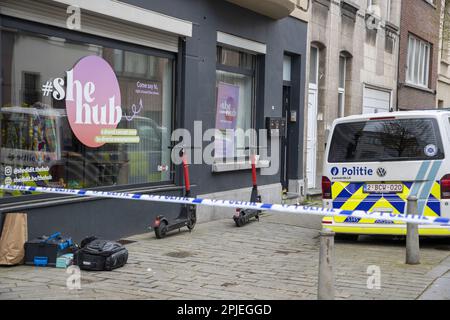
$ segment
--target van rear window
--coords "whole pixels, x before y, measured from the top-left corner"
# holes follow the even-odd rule
[[[329,163],[355,162],[401,161],[442,159],[444,156],[442,144],[437,123],[435,119],[405,119],[371,120],[339,124],[335,127],[330,146],[328,158]]]

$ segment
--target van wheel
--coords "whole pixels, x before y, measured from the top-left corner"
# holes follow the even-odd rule
[[[358,241],[359,235],[357,234],[335,234],[335,238],[336,240],[345,241],[349,241],[354,242]]]

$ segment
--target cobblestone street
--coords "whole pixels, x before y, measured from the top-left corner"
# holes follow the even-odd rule
[[[197,225],[192,234],[186,231],[176,232],[162,240],[156,240],[152,232],[125,239],[133,242],[126,245],[129,251],[129,260],[126,266],[111,272],[81,272],[81,290],[70,290],[65,286],[68,276],[63,269],[24,266],[0,268],[0,299],[299,299],[317,299],[318,241],[317,220],[308,219],[308,225],[301,217],[282,214],[265,214],[261,220],[237,229],[231,219],[216,221]],[[448,271],[449,246],[447,240],[422,241],[421,264],[416,266],[404,265],[405,250],[404,241],[364,238],[357,242],[336,242],[336,278],[337,299],[404,299],[437,298],[430,292],[424,293],[440,277]],[[379,266],[381,273],[381,289],[367,289],[367,268],[372,265]]]

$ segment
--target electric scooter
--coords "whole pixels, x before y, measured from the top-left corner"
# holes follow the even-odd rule
[[[196,205],[182,205],[179,215],[174,220],[169,223],[168,219],[162,215],[158,215],[155,220],[153,224],[149,229],[154,229],[155,234],[158,239],[164,238],[168,232],[185,227],[187,227],[190,232],[194,228],[197,219],[196,214]],[[184,197],[191,197],[190,187],[189,173],[187,161],[184,153],[184,149],[181,149],[180,154],[182,158],[183,173],[185,190],[184,193]]]
[[[259,222],[259,215],[261,212],[260,210],[250,209],[236,209],[236,212],[233,217],[235,223],[238,228],[244,225],[249,222],[251,218],[255,218]],[[252,157],[251,169],[252,167],[252,183],[253,185],[251,193],[250,202],[262,202],[261,196],[258,193],[256,175],[256,157],[254,154]]]

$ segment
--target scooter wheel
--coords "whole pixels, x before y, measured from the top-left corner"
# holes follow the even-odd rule
[[[161,221],[160,225],[153,230],[155,230],[155,234],[157,239],[161,239],[165,237],[167,233],[167,222],[165,221]]]
[[[195,226],[197,218],[196,216],[196,212],[195,208],[191,208],[192,212],[191,210],[190,218],[188,222],[187,227],[190,230],[192,230]]]

